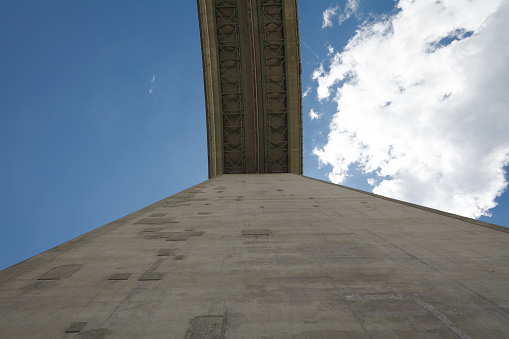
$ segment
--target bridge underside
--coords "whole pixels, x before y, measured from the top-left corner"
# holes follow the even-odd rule
[[[296,0],[198,0],[206,101],[209,163],[209,178],[222,174],[259,173],[291,173],[302,174],[302,138],[301,75],[297,7]]]

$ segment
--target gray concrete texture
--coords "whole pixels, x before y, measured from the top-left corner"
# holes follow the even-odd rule
[[[7,338],[321,338],[509,338],[509,235],[504,228],[394,201],[293,174],[220,175],[0,272],[0,338]]]

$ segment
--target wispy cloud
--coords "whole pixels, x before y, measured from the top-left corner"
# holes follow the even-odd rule
[[[311,86],[308,86],[304,92],[303,92],[302,96],[303,98],[307,97],[309,93],[310,93],[312,89]]]
[[[150,96],[152,94],[155,88],[155,86],[156,74],[153,74],[152,77],[151,81],[152,85],[148,92],[149,92]]]
[[[315,109],[311,109],[309,113],[309,116],[311,120],[312,121],[316,119],[318,119],[322,117],[322,114],[321,113],[317,113],[317,112],[313,110]]]
[[[332,19],[337,15],[339,8],[339,6],[332,7],[332,4],[330,7],[326,9],[323,13],[323,19],[322,28],[330,27],[334,26],[333,25]]]
[[[332,53],[312,75],[318,83],[318,98],[324,100],[333,99],[337,104],[337,113],[332,117],[327,144],[314,150],[321,163],[332,167],[329,177],[333,182],[341,183],[351,174],[352,168],[360,168],[370,179],[376,193],[472,217],[489,216],[489,210],[496,206],[495,200],[507,187],[504,168],[509,162],[509,95],[509,48],[506,25],[509,15],[509,0],[475,0],[421,1],[399,0],[397,13],[375,22],[361,26],[342,52]]]
[[[359,6],[359,0],[348,0],[343,13],[339,15],[339,18],[338,22],[340,26],[344,21],[345,21],[351,17],[353,15],[357,13]]]
[[[322,28],[333,27],[333,19],[338,16],[338,20],[339,26],[353,15],[357,13],[360,5],[360,0],[347,0],[345,7],[342,13],[338,13],[340,8],[338,5],[334,6],[332,5],[323,12],[322,15],[323,19],[322,24]]]

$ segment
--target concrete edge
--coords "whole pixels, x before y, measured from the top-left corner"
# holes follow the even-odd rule
[[[4,269],[0,271],[0,286],[13,279],[19,275],[27,272],[53,259],[69,250],[83,245],[103,234],[114,230],[143,214],[158,207],[158,205],[165,203],[165,200],[173,196],[187,191],[193,189],[197,186],[209,181],[210,179],[192,186],[140,209],[129,214],[74,238],[55,247],[51,248],[32,257]]]
[[[488,228],[505,233],[509,233],[509,228],[494,224],[470,218],[439,210],[415,204],[391,198],[380,195],[341,185],[336,184],[322,180],[302,175],[302,177],[313,180],[321,182],[327,184],[340,187],[360,193],[396,203],[426,211],[445,216],[465,222],[476,225]]]

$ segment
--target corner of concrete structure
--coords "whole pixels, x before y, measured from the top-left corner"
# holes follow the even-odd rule
[[[331,185],[340,187],[360,193],[365,194],[377,198],[389,201],[411,207],[448,217],[472,224],[488,228],[502,232],[509,233],[509,228],[494,224],[478,220],[447,212],[440,210],[427,207],[403,201],[391,198],[357,189],[346,186],[341,185],[310,177],[302,176],[309,179],[314,180]]]

